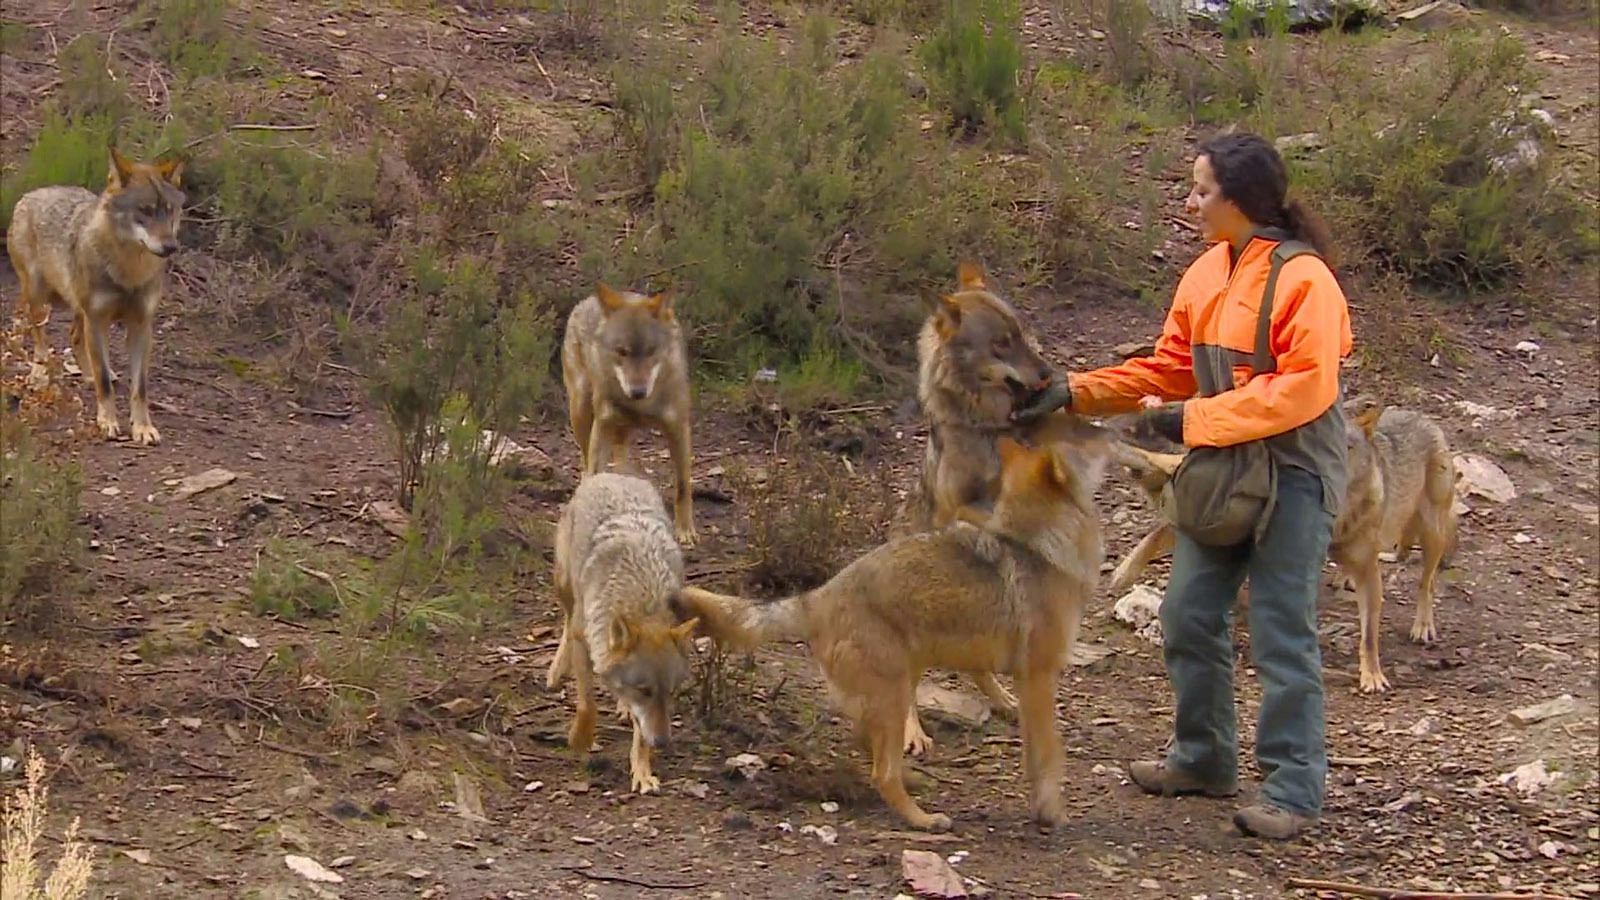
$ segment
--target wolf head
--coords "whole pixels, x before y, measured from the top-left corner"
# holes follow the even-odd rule
[[[1008,436],[1001,436],[996,445],[1002,465],[1001,488],[997,508],[1003,505],[1014,517],[1018,512],[1038,511],[1042,517],[1048,517],[1054,509],[1066,504],[1080,504],[1088,502],[1102,481],[1109,459],[1106,442],[1100,438],[1073,442],[1057,441],[1030,447]]]
[[[958,291],[942,296],[933,317],[935,332],[955,371],[976,382],[966,386],[984,399],[998,391],[1012,403],[1020,402],[1045,384],[1051,376],[1050,367],[1026,338],[1019,318],[1009,304],[993,293],[987,276],[977,264],[963,261],[958,268]]]
[[[113,145],[110,149],[111,161],[106,191],[103,196],[117,234],[126,240],[140,244],[151,253],[164,258],[178,250],[178,237],[185,195],[179,188],[185,163],[182,159],[168,158],[149,164],[127,160]]]
[[[695,618],[673,626],[651,622],[635,625],[619,618],[614,620],[606,638],[615,663],[600,675],[603,682],[627,707],[647,743],[653,748],[665,748],[670,736],[671,698],[690,671],[685,644],[698,622]]]
[[[632,400],[643,400],[653,395],[657,381],[667,363],[672,350],[674,315],[670,300],[666,294],[643,295],[625,291],[617,291],[602,283],[596,292],[605,318],[599,336],[602,350],[623,395]]]

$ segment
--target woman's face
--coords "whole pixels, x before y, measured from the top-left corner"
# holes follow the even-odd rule
[[[1237,244],[1252,232],[1252,224],[1233,202],[1224,197],[1207,156],[1196,157],[1193,170],[1193,186],[1185,202],[1186,211],[1197,218],[1203,237],[1209,242],[1228,242]]]

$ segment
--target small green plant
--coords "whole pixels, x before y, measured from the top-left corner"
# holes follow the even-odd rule
[[[750,588],[771,593],[795,592],[813,588],[827,580],[858,554],[882,541],[883,531],[894,512],[892,492],[881,479],[876,489],[868,487],[852,474],[845,462],[791,445],[768,468],[733,467],[729,472],[730,487],[739,501],[739,526],[747,548],[745,578]]]
[[[512,305],[500,306],[494,270],[482,261],[463,257],[445,274],[428,277],[429,285],[440,284],[437,294],[417,292],[399,302],[378,345],[368,351],[374,356],[372,390],[388,417],[395,438],[399,463],[399,501],[411,510],[420,488],[426,493],[425,465],[448,459],[466,467],[455,480],[470,510],[487,498],[507,430],[535,408],[547,382],[550,345],[548,313],[535,297],[523,295]]]
[[[79,512],[81,476],[75,464],[58,462],[41,454],[29,427],[8,413],[0,412],[0,511],[0,624],[35,624],[74,591],[85,543]]]
[[[379,237],[373,221],[378,164],[376,148],[349,154],[302,146],[288,136],[253,135],[247,140],[228,136],[217,150],[196,164],[189,186],[197,197],[207,198],[221,221],[217,226],[216,249],[225,255],[242,256],[257,254],[276,264],[292,261],[331,268],[352,264]]]
[[[922,56],[930,75],[930,87],[950,113],[954,127],[969,134],[987,127],[1006,137],[1020,141],[1025,135],[1025,112],[1020,80],[1024,62],[1020,34],[1020,9],[1015,0],[983,0],[979,2],[951,1],[937,29],[922,46]]]
[[[112,74],[112,60],[107,57],[105,40],[101,35],[90,33],[76,36],[61,49],[57,62],[63,78],[59,98],[59,107],[66,115],[116,123],[132,113],[132,105],[125,91]]]
[[[355,591],[348,586],[341,590],[339,581],[344,579],[343,567],[330,565],[306,548],[275,538],[263,549],[250,586],[250,599],[253,612],[258,615],[270,615],[289,621],[337,615],[354,597]]]
[[[228,77],[254,61],[255,51],[240,31],[228,22],[227,16],[234,9],[231,0],[160,0],[149,10],[157,53],[182,77],[191,79]]]

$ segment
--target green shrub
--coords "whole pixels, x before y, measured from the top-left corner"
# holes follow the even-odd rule
[[[1339,238],[1356,263],[1397,270],[1413,280],[1472,289],[1506,283],[1576,255],[1595,253],[1597,242],[1593,213],[1559,177],[1547,138],[1535,164],[1499,164],[1517,158],[1518,141],[1538,137],[1541,127],[1520,101],[1535,88],[1522,46],[1508,35],[1468,32],[1445,34],[1422,45],[1406,73],[1369,74],[1344,86],[1344,114],[1329,125],[1326,150],[1301,164],[1301,177],[1326,205]]]
[[[487,506],[493,492],[496,468],[490,463],[506,435],[542,398],[548,374],[551,324],[545,308],[532,296],[521,296],[514,305],[501,306],[495,272],[484,263],[466,257],[445,272],[431,256],[420,255],[417,285],[436,291],[416,291],[396,303],[385,331],[375,347],[370,347],[373,393],[388,417],[396,443],[399,466],[399,499],[404,507],[415,510],[417,495],[434,491],[426,476],[429,464],[466,467],[449,481],[468,511]],[[473,535],[443,534],[452,547],[473,542]],[[453,521],[459,511],[453,506],[436,510],[443,519]],[[492,429],[496,439],[479,444],[480,430]]]
[[[0,630],[14,624],[35,625],[76,588],[85,541],[80,515],[81,474],[76,465],[54,460],[40,453],[28,427],[0,411],[0,514]]]
[[[693,331],[698,372],[736,379],[771,365],[785,378],[796,369],[833,372],[819,381],[838,385],[852,379],[850,368],[828,362],[848,358],[863,362],[882,377],[909,358],[920,305],[908,294],[951,282],[957,255],[978,252],[1010,239],[993,214],[1008,201],[987,173],[944,148],[926,152],[906,95],[903,53],[877,46],[852,65],[836,66],[825,20],[813,16],[804,25],[806,38],[785,54],[774,42],[724,31],[710,50],[704,76],[675,95],[658,94],[653,142],[634,142],[636,166],[661,169],[654,186],[655,202],[616,250],[595,263],[630,285],[648,273],[672,273],[680,314]],[[639,96],[669,78],[667,65],[659,61],[617,71],[619,96]],[[606,249],[619,242],[603,237],[590,243]],[[671,101],[670,117],[659,107]]]
[[[922,56],[930,76],[930,87],[937,100],[949,111],[954,126],[968,134],[986,127],[1017,141],[1025,136],[1024,105],[1019,81],[1024,63],[1020,35],[1020,9],[1015,0],[952,0],[937,28],[922,46]]]
[[[226,19],[235,6],[230,0],[160,0],[152,3],[149,10],[154,44],[158,55],[184,79],[226,78],[254,62],[256,54],[248,39]]]
[[[332,267],[333,259],[354,263],[360,248],[370,247],[378,235],[373,219],[379,157],[375,146],[363,152],[344,152],[302,146],[291,134],[251,133],[247,138],[232,134],[221,138],[215,150],[196,162],[187,190],[214,209],[218,220],[216,249],[224,254],[239,256],[259,254],[276,263],[292,261]]]

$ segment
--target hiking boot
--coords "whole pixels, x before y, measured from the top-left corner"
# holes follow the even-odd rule
[[[1319,817],[1300,814],[1269,803],[1241,807],[1234,815],[1233,822],[1242,833],[1266,839],[1282,841],[1290,839],[1318,823]]]
[[[1145,792],[1169,797],[1190,794],[1200,794],[1217,798],[1233,796],[1238,792],[1237,780],[1209,783],[1193,775],[1171,768],[1163,761],[1142,761],[1129,764],[1128,770],[1131,780]]]

